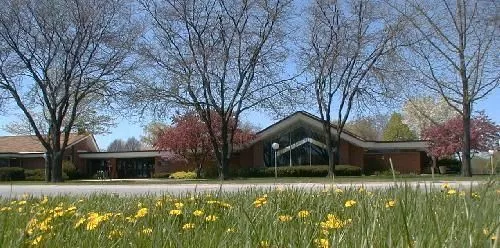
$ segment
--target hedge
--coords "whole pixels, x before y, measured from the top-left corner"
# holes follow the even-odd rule
[[[313,166],[294,166],[278,167],[277,170],[278,177],[324,177],[328,176],[328,166],[324,165],[315,165]],[[236,172],[236,176],[243,177],[275,177],[275,171],[274,167],[266,167],[264,168],[254,168],[245,170],[241,169]],[[335,168],[335,176],[361,176],[361,168],[356,166],[348,165],[337,165]]]
[[[29,169],[24,171],[25,179],[25,180],[30,181],[45,181],[45,169]],[[62,172],[63,180],[66,180],[71,179],[65,172]]]
[[[197,177],[196,173],[194,172],[188,172],[180,171],[178,172],[173,173],[168,177],[171,179],[196,179]]]
[[[0,181],[11,181],[24,180],[25,178],[24,169],[19,167],[0,167]]]

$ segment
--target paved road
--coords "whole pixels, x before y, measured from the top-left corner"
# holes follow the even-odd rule
[[[298,188],[308,190],[320,190],[331,187],[333,184],[305,183],[298,183],[296,184],[223,184],[222,186],[215,184],[180,184],[176,185],[168,184],[149,184],[129,185],[125,184],[119,185],[93,184],[72,185],[68,184],[54,185],[0,185],[0,197],[10,198],[28,194],[37,196],[44,195],[84,195],[100,193],[125,195],[164,194],[172,194],[177,195],[186,193],[214,191],[234,192],[253,189]],[[368,183],[336,184],[333,185],[339,188],[360,187],[362,186],[368,189],[386,188],[394,186],[394,183],[384,182]],[[458,181],[456,182],[448,182],[451,187],[465,188],[478,185],[482,182],[476,181]],[[411,187],[441,187],[443,182],[412,182],[408,183]]]

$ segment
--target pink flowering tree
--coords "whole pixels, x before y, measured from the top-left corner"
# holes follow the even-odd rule
[[[201,119],[196,112],[187,112],[187,113],[175,116],[172,121],[172,125],[166,127],[159,133],[154,146],[158,149],[167,151],[165,159],[172,160],[185,160],[188,164],[196,166],[196,173],[198,178],[201,177],[201,172],[205,163],[210,160],[215,158],[210,136],[206,125]],[[241,128],[237,128],[233,137],[232,144],[239,145],[247,142],[254,138],[255,134],[252,128],[247,125]],[[212,130],[220,130],[216,127],[222,124],[218,115],[213,114],[211,120],[211,125],[215,128]],[[222,143],[221,135],[216,134],[217,142]],[[232,125],[237,125],[233,120]]]
[[[461,116],[457,116],[439,125],[432,126],[424,130],[422,134],[423,138],[430,141],[430,145],[428,151],[430,155],[436,158],[441,158],[448,157],[454,154],[459,154],[463,145],[463,124]],[[500,137],[500,126],[495,123],[483,112],[480,112],[471,119],[471,149],[477,151],[486,151],[492,148],[499,139]]]

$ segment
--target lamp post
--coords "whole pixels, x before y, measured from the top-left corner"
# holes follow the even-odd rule
[[[277,180],[277,151],[279,148],[279,144],[275,142],[275,143],[272,144],[272,149],[274,150],[275,154],[275,166],[274,164],[275,170],[275,177]]]
[[[494,163],[493,158],[493,156],[495,152],[496,151],[492,149],[487,152],[490,154],[491,171],[491,175],[495,174],[494,173],[494,166],[493,161]]]

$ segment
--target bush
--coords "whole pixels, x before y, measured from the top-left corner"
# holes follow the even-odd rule
[[[19,167],[0,167],[0,181],[11,181],[24,180],[25,178],[24,169]]]
[[[155,173],[153,174],[153,178],[169,178],[171,174],[172,173],[161,172],[159,173]]]
[[[171,179],[196,179],[196,173],[194,172],[188,172],[181,171],[173,173],[168,177]]]
[[[73,179],[77,179],[81,178],[81,176],[78,171],[74,164],[70,161],[66,160],[67,161],[63,161],[62,167],[63,171],[63,179],[64,177],[64,173],[67,175],[68,179],[72,180]]]
[[[439,169],[439,166],[445,166],[447,167],[447,171],[453,173],[459,173],[461,169],[461,164],[460,160],[456,159],[441,159],[436,162],[436,164]]]
[[[33,169],[31,170],[25,170],[24,175],[25,173],[25,179],[31,181],[44,181],[45,179],[45,169]]]
[[[387,176],[393,176],[392,171],[393,170],[385,170],[380,172],[376,171],[375,170],[374,175]],[[395,170],[394,173],[396,175],[400,175],[400,172]]]
[[[24,171],[25,179],[25,180],[30,181],[45,181],[45,169],[29,169]],[[62,174],[64,180],[68,180],[69,179],[68,175],[64,172]]]
[[[322,165],[317,166],[306,166],[278,167],[277,170],[278,177],[324,177],[328,176],[328,166]],[[361,176],[361,168],[356,166],[346,165],[337,165],[335,169],[335,176]],[[239,170],[239,174],[246,174],[250,177],[275,177],[274,167],[267,167],[265,168],[253,168],[248,170],[248,172],[240,171]]]

